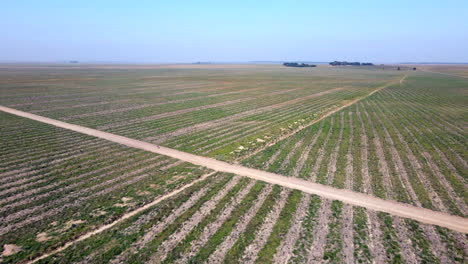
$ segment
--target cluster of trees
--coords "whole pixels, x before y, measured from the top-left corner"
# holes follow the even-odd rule
[[[328,63],[333,66],[344,66],[348,65],[359,66],[371,66],[374,64],[372,63],[365,63],[355,62],[339,61],[336,61]]]
[[[397,68],[398,72],[400,70],[402,70],[400,66],[398,66]],[[415,71],[418,69],[415,67],[413,67],[412,70]],[[405,67],[404,70],[408,70],[410,69]]]
[[[283,63],[284,66],[291,67],[316,67],[316,65],[310,64],[301,63],[293,62],[287,62]]]

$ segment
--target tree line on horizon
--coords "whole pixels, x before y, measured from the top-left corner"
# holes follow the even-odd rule
[[[332,61],[334,62],[330,62],[329,65],[334,66],[372,66],[375,64],[368,62],[357,62],[337,61]],[[284,62],[283,65],[287,67],[315,67],[318,65],[312,64],[301,63],[295,62]]]
[[[356,62],[338,61],[334,61],[329,63],[332,66],[345,66],[349,65],[356,66],[372,66],[375,64],[367,62],[366,63]]]
[[[283,63],[284,66],[291,67],[316,67],[316,65],[312,64],[301,63],[293,62],[287,62]]]

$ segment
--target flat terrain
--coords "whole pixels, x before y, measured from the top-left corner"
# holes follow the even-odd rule
[[[468,66],[466,65],[450,65],[438,64],[434,64],[432,65],[417,65],[414,67],[419,67],[421,70],[436,73],[447,74],[445,75],[464,77],[464,78],[468,78]]]
[[[234,171],[188,159],[159,150],[151,152],[114,140],[107,140],[6,113],[0,113],[1,153],[0,184],[0,243],[3,247],[2,260],[6,263],[24,262],[40,257],[40,263],[220,263],[317,263],[464,263],[468,255],[466,231],[429,224],[423,220],[347,200],[329,200],[335,193],[347,188],[350,195],[360,193],[399,204],[423,208],[464,222],[467,216],[466,107],[468,80],[462,77],[431,72],[382,70],[377,68],[321,67],[314,69],[285,68],[274,65],[157,65],[128,66],[4,65],[0,68],[0,105],[42,116],[194,154],[258,169],[258,174],[288,176],[324,186],[328,193],[308,192],[291,185],[295,179],[274,182],[272,177],[261,182],[241,171]]]

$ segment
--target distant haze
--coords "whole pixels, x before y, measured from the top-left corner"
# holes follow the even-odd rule
[[[235,62],[254,61],[327,61],[338,60],[380,62],[468,62],[468,1],[433,0],[391,1],[308,1],[184,1],[180,0],[166,1],[96,1],[92,0],[72,1],[47,0],[39,1],[2,1],[0,24],[0,62],[60,62],[74,60],[82,62],[143,62],[147,63],[213,61]]]

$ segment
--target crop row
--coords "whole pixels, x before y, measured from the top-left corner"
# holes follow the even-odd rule
[[[98,226],[120,217],[126,212],[142,206],[165,194],[186,184],[206,173],[206,170],[185,164],[170,158],[134,149],[76,133],[59,129],[33,121],[1,113],[2,123],[1,132],[9,130],[9,124],[21,124],[24,129],[18,130],[16,134],[2,138],[1,145],[6,148],[6,153],[2,153],[2,166],[6,165],[0,176],[0,239],[2,246],[6,244],[18,245],[23,249],[14,258],[22,259],[31,257],[62,244],[67,241]],[[63,137],[64,141],[54,142],[55,137]]]
[[[216,173],[179,194],[99,234],[74,244],[70,248],[44,259],[42,263],[160,263],[314,263],[462,263],[466,257],[466,235],[357,207],[238,176]],[[342,188],[346,188],[393,200],[463,216],[467,214],[464,107],[457,81],[446,85],[440,78],[427,82],[416,76],[399,85],[388,87],[357,104],[340,111],[270,147],[243,162],[246,165]],[[0,177],[0,242],[18,247],[19,253],[3,257],[4,263],[13,263],[40,255],[123,215],[205,174],[206,170],[161,156],[125,147],[2,113],[2,149]],[[109,131],[135,138],[161,143],[188,151],[227,159],[241,156],[275,138],[317,118],[346,101],[364,95],[367,89],[346,89],[317,97],[308,96],[331,84],[325,78],[323,86],[312,85],[313,89],[296,89],[297,85],[310,82],[310,78],[301,79],[290,88],[286,81],[270,82],[280,94],[269,96],[260,90],[237,97],[244,87],[224,83],[219,89],[195,78],[183,81],[161,81],[159,77],[145,79],[142,85],[116,79],[101,79],[94,84],[106,90],[96,92],[88,81],[80,80],[90,86],[80,90],[73,81],[67,84],[76,98],[65,96],[66,89],[57,85],[52,95],[35,97],[34,87],[19,87],[20,96],[11,98],[12,104],[53,116],[75,101],[82,105],[66,113],[73,120],[89,126],[120,124]],[[136,95],[120,110],[114,105],[93,109],[78,109],[87,104],[102,104],[101,100],[123,100],[136,91]],[[203,102],[192,98],[210,90],[222,93],[220,98]],[[165,89],[153,89],[150,84],[173,89],[174,106],[166,108]],[[139,106],[139,96],[149,97],[148,108]],[[263,99],[249,101],[252,93]],[[41,112],[56,103],[56,110]],[[356,78],[370,79],[359,71]],[[347,84],[363,85],[355,79]],[[378,82],[369,82],[369,91]],[[232,99],[235,103],[218,106]]]
[[[465,256],[464,235],[441,228],[430,226],[357,207],[348,206],[336,201],[323,200],[318,197],[232,175],[217,174],[144,212],[137,215],[102,233],[75,244],[66,250],[43,260],[44,263],[143,263],[161,262],[168,263],[217,263],[221,262],[236,263],[309,263],[313,262],[338,263],[344,262],[377,263],[462,263]],[[344,125],[363,119],[361,130],[370,132],[364,136],[376,135],[377,125],[371,126],[369,112],[363,103],[356,108],[358,117],[349,112],[337,113],[314,129],[324,133],[305,133],[303,138],[296,141],[293,137],[288,140],[290,145],[279,144],[279,149],[269,158],[268,163],[264,168],[269,170],[281,168],[286,172],[296,173],[303,169],[286,166],[304,149],[312,150],[314,146],[304,144],[327,140],[342,139],[348,135],[354,139],[348,146],[347,151],[361,135],[350,129],[340,128]],[[310,171],[325,171],[324,183],[333,184],[339,172],[332,165],[339,160],[332,157],[322,157],[323,163],[313,162]],[[24,250],[5,259],[7,263],[28,257]],[[43,232],[46,238],[56,236],[58,232],[53,226]],[[342,143],[334,143],[331,147],[322,149],[324,153],[336,151]],[[348,177],[353,175],[348,172],[343,180],[346,187],[354,186]],[[373,169],[367,160],[362,160],[362,168]],[[363,177],[368,179],[374,173],[368,170]],[[384,195],[391,195],[391,189],[385,189]],[[80,226],[80,222],[75,222],[74,229]],[[306,162],[297,162],[301,166],[306,166]],[[26,248],[25,244],[17,243],[22,248]],[[348,167],[355,160],[346,162]],[[367,138],[369,145],[374,141]],[[288,151],[283,153],[280,148],[284,148]],[[369,193],[373,192],[374,188],[370,188]]]
[[[122,104],[136,105],[167,102],[188,99],[188,100],[215,97],[224,94],[235,94],[244,93],[249,94],[258,91],[266,93],[276,90],[284,90],[282,82],[293,88],[309,88],[318,84],[307,82],[301,82],[288,76],[289,81],[261,80],[252,81],[239,79],[228,80],[214,76],[195,74],[190,73],[183,77],[178,73],[174,74],[163,71],[148,72],[141,74],[127,71],[127,75],[115,76],[115,72],[110,72],[93,74],[93,78],[86,78],[86,73],[77,72],[75,78],[64,78],[60,82],[61,74],[53,73],[58,77],[42,80],[24,78],[20,80],[10,79],[0,81],[0,88],[6,96],[2,98],[2,103],[12,107],[18,107],[24,110],[46,112],[52,115],[70,115],[83,114],[112,109],[119,109]],[[151,74],[160,75],[160,77],[152,78]],[[57,113],[54,109],[62,111]]]
[[[333,115],[317,124],[298,133],[287,141],[278,143],[245,161],[244,165],[261,168],[270,157],[277,156],[277,161],[269,168],[272,172],[305,178],[324,184],[329,184],[344,189],[347,171],[351,171],[349,188],[368,193],[372,193],[380,197],[465,216],[467,212],[466,187],[466,179],[461,175],[466,175],[466,165],[462,162],[466,154],[463,149],[464,143],[452,134],[432,124],[437,121],[423,109],[416,109],[414,105],[399,99],[401,86],[385,89],[360,103]],[[292,158],[291,167],[281,165],[286,157]],[[330,180],[330,171],[336,171],[336,176]]]
[[[323,96],[314,100],[306,101],[302,104],[283,107],[262,113],[265,117],[256,119],[258,115],[233,121],[218,127],[211,129],[207,129],[185,136],[180,136],[169,141],[167,145],[182,149],[186,151],[207,155],[219,157],[221,156],[234,157],[238,156],[257,148],[272,139],[288,132],[319,117],[321,113],[339,106],[341,102],[340,93]]]
[[[411,263],[420,263],[424,260],[433,263],[462,263],[464,246],[456,243],[463,235],[445,229],[428,226],[382,213],[378,213],[361,208],[344,205],[340,202],[325,200],[318,197],[232,175],[217,174],[189,188],[182,193],[97,235],[73,245],[64,251],[44,259],[42,263],[62,263],[66,262],[85,263],[221,263],[310,263],[316,261],[330,263],[351,262],[370,263],[374,262]],[[438,238],[440,243],[436,245],[425,232],[430,232]],[[404,228],[405,234],[399,234]],[[334,176],[331,170],[330,177]]]
[[[189,144],[177,146],[185,150],[224,159],[232,159],[260,145],[261,141],[267,141],[319,116],[321,112],[331,109],[347,101],[363,95],[373,87],[381,84],[383,80],[376,80],[364,74],[341,76],[334,73],[326,77],[313,74],[286,72],[281,69],[275,69],[281,75],[275,76],[268,72],[254,72],[233,71],[234,76],[226,76],[223,71],[174,71],[154,70],[138,72],[129,70],[125,76],[118,70],[100,70],[94,74],[90,71],[65,72],[54,74],[54,78],[37,77],[40,81],[36,79],[12,80],[11,85],[15,85],[15,91],[6,99],[7,105],[28,111],[78,124],[105,129],[110,132],[157,143],[162,143],[168,140],[177,140],[196,133],[201,134],[208,144],[201,143],[194,148]],[[233,127],[234,122],[241,122],[235,133],[231,131],[230,136],[224,136],[220,142],[210,136],[213,129]],[[0,89],[14,89],[6,81],[0,84]],[[315,98],[316,94],[324,91],[331,92]],[[47,95],[41,94],[45,87],[49,88]],[[255,128],[254,122],[264,122]],[[332,91],[338,87],[343,89],[340,91]],[[244,151],[236,152],[242,146]],[[385,78],[393,77],[385,74]],[[248,75],[238,75],[243,72]]]

